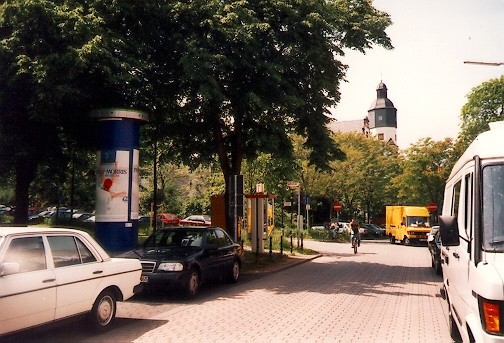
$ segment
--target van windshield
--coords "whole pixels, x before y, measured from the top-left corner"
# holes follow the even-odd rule
[[[504,165],[491,165],[483,168],[482,175],[482,216],[483,238],[483,247],[485,250],[504,251]]]
[[[416,216],[408,216],[407,219],[407,226],[412,227],[429,227],[429,219],[428,217]]]

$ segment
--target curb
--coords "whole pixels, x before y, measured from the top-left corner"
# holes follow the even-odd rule
[[[271,265],[264,268],[255,269],[251,270],[241,271],[241,275],[254,275],[259,276],[270,275],[296,266],[320,257],[323,255],[321,254],[314,255],[308,255],[302,257],[300,256],[288,256],[288,260],[281,263]]]

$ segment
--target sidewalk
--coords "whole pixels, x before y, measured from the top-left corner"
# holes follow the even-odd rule
[[[279,251],[273,251],[270,259],[270,255],[268,251],[263,252],[257,256],[257,261],[255,261],[256,256],[250,249],[250,247],[245,247],[245,255],[246,253],[245,261],[242,267],[241,272],[242,275],[266,275],[287,269],[308,261],[318,258],[318,257],[323,256],[317,252],[310,254],[304,254],[297,252],[290,253],[290,251],[284,251],[282,256]]]

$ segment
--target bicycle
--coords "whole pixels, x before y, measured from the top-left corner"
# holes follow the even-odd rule
[[[359,238],[357,234],[352,234],[351,243],[352,247],[354,251],[354,254],[357,254],[357,250],[359,245]]]

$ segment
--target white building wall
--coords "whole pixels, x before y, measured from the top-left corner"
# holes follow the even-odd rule
[[[383,140],[386,142],[392,140],[396,146],[397,144],[397,129],[393,127],[378,127],[370,129],[370,131],[371,135],[378,138],[379,134],[383,134]]]

